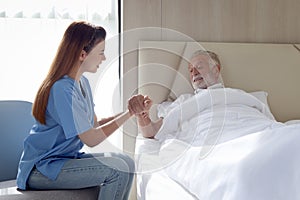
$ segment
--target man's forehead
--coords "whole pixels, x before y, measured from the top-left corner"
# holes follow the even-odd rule
[[[202,55],[198,55],[192,58],[190,62],[191,63],[197,63],[208,62],[210,58],[208,55],[204,55],[200,54]]]

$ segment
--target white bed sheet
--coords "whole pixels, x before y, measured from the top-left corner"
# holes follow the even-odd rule
[[[299,188],[300,182],[300,157],[299,153],[300,149],[299,143],[300,139],[300,124],[291,124],[246,135],[214,146],[213,150],[205,157],[201,156],[202,146],[196,147],[192,146],[175,159],[170,157],[179,149],[183,149],[183,142],[178,140],[168,141],[163,144],[160,151],[160,156],[162,161],[173,160],[172,164],[164,168],[169,177],[178,182],[186,189],[197,197],[197,199],[206,200],[241,200],[270,200],[300,200],[300,192]]]
[[[139,134],[136,139],[136,146],[135,151],[137,167],[137,200],[162,200],[166,199],[179,200],[192,200],[197,199],[187,191],[181,186],[171,179],[168,176],[163,169],[159,166],[158,153],[161,145],[159,141],[154,139],[148,139]]]

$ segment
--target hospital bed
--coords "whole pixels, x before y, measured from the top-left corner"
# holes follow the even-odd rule
[[[300,199],[300,192],[296,189],[300,182],[300,157],[297,153],[300,149],[295,141],[300,141],[300,86],[300,44],[231,43],[168,41],[139,41],[138,93],[150,96],[154,103],[150,111],[151,119],[157,119],[165,107],[159,104],[168,101],[167,106],[173,103],[183,95],[189,94],[194,97],[187,69],[188,60],[194,51],[200,49],[209,50],[218,54],[221,62],[221,70],[222,78],[225,88],[221,89],[219,94],[207,93],[212,98],[223,98],[228,109],[218,112],[218,105],[213,115],[191,116],[179,125],[167,125],[163,126],[164,131],[178,128],[182,132],[163,139],[149,139],[142,137],[140,131],[136,139],[135,157],[137,165],[137,193],[138,199],[154,200],[159,199],[210,199]],[[193,132],[193,139],[188,141],[177,136],[183,133],[186,127],[194,120],[194,124],[207,119],[211,119],[209,126]],[[179,119],[172,118],[170,113],[176,114],[176,110],[167,109],[164,121],[175,124]],[[259,111],[237,110],[230,112],[231,106],[238,110],[240,105],[249,109],[261,107]],[[215,125],[219,127],[217,136],[211,140],[207,139],[213,132]],[[232,130],[236,121],[243,125]],[[221,120],[224,125],[220,129],[220,123],[213,123]],[[198,96],[195,101],[203,101]],[[206,135],[199,138],[199,134]]]

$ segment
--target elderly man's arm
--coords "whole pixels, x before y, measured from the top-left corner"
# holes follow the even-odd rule
[[[154,138],[154,136],[155,136],[162,125],[163,121],[163,118],[161,118],[154,122],[150,119],[149,115],[149,111],[145,111],[145,112],[135,115],[137,116],[137,120],[139,128],[141,131],[143,136],[147,138]]]

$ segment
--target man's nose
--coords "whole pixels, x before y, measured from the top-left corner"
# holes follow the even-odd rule
[[[192,67],[192,75],[198,75],[199,73],[199,72],[196,67]]]

